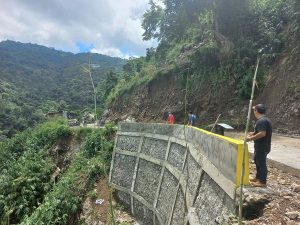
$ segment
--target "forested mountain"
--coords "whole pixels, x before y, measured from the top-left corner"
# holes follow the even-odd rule
[[[24,44],[19,42],[9,41],[0,42],[0,135],[11,136],[17,131],[22,130],[27,127],[35,124],[43,119],[45,114],[50,111],[63,110],[70,111],[79,114],[79,112],[87,108],[93,109],[93,91],[89,75],[82,68],[88,66],[90,60],[91,66],[92,74],[97,91],[97,100],[100,112],[104,104],[104,97],[108,92],[105,86],[109,86],[110,83],[116,82],[116,77],[123,65],[123,60],[119,58],[115,58],[103,55],[82,53],[78,54],[69,53],[34,44]]]
[[[198,125],[205,125],[213,122],[220,113],[222,121],[227,122],[236,127],[243,127],[256,63],[260,59],[255,97],[255,101],[265,103],[276,130],[300,135],[300,99],[299,95],[300,91],[300,31],[300,2],[295,0],[165,0],[159,4],[155,1],[150,1],[150,8],[144,14],[142,25],[145,31],[143,35],[145,40],[157,39],[159,43],[157,48],[149,48],[145,57],[136,58],[126,61],[97,54],[91,54],[92,72],[97,90],[98,116],[107,103],[110,111],[109,120],[118,120],[131,116],[140,121],[161,121],[166,110],[174,112],[177,122],[183,122],[185,110],[192,111],[198,115]],[[68,53],[32,44],[24,44],[11,41],[0,42],[0,135],[10,136],[17,131],[33,125],[42,119],[46,113],[52,110],[65,110],[74,112],[79,115],[82,110],[93,107],[93,93],[89,76],[83,69],[89,63],[89,55]]]
[[[123,68],[123,76],[110,94],[110,120],[116,120],[130,115],[138,120],[149,121],[161,121],[165,111],[173,111],[178,122],[183,122],[186,104],[188,111],[192,111],[198,115],[198,125],[206,125],[213,122],[222,113],[221,119],[237,127],[244,127],[248,102],[251,92],[252,80],[257,60],[260,59],[255,97],[255,101],[265,103],[276,130],[300,135],[300,129],[296,124],[300,124],[300,75],[300,37],[300,2],[295,0],[165,0],[160,4],[154,1],[150,1],[150,9],[145,12],[142,25],[145,31],[143,35],[145,40],[156,38],[159,42],[158,48],[148,48],[146,57],[130,60]]]

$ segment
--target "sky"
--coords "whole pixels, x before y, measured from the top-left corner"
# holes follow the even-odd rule
[[[149,7],[148,0],[91,0],[87,1],[81,0],[0,0],[0,41],[7,40],[12,40],[27,43],[33,43],[55,48],[56,49],[76,53],[89,51],[96,53],[125,58],[145,55],[146,48],[155,47],[158,43],[154,40],[145,42],[142,39],[143,30],[141,26],[141,22],[143,14]]]

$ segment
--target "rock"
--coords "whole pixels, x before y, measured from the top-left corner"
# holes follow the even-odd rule
[[[57,182],[57,178],[60,173],[61,170],[58,166],[55,171],[51,176],[51,181],[53,182]]]
[[[2,135],[1,133],[0,137],[0,141],[3,141],[7,140],[7,136],[6,135]]]
[[[249,202],[253,199],[249,196],[245,198],[245,202]]]
[[[286,183],[286,181],[284,180],[279,180],[278,183],[282,185],[285,185]]]
[[[287,200],[291,200],[292,198],[292,196],[284,196],[283,198]]]
[[[235,114],[235,113],[234,109],[233,109],[229,111],[229,115],[232,116],[236,115]]]
[[[128,115],[126,114],[124,115],[122,115],[121,118],[122,121],[126,120],[127,117],[128,119]]]
[[[292,192],[287,190],[288,191],[284,191],[279,194],[279,196],[283,197],[286,196],[293,196],[293,193]]]
[[[288,212],[284,214],[288,217],[288,218],[292,220],[296,220],[299,216],[299,212],[295,211],[291,211],[293,212]]]
[[[293,190],[292,188],[293,192],[300,193],[300,185],[293,184],[292,186]]]
[[[135,122],[136,122],[136,119],[131,116],[130,116],[126,118],[125,121],[126,122],[132,122],[130,123]]]
[[[92,224],[95,225],[104,225],[106,224],[100,221],[96,221]]]

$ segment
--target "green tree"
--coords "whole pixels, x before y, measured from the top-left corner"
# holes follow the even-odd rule
[[[104,99],[106,99],[110,93],[111,91],[116,85],[118,81],[117,74],[112,71],[108,71],[110,72],[106,73],[105,78],[104,86],[105,88]]]
[[[143,40],[148,40],[158,38],[160,41],[161,37],[161,31],[160,33],[161,25],[164,16],[164,12],[161,6],[160,6],[156,4],[151,0],[150,0],[149,5],[150,3],[150,9],[145,12],[143,16],[142,26],[145,31],[143,34]]]

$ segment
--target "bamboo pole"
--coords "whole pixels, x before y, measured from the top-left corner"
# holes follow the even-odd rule
[[[256,67],[253,80],[251,95],[249,103],[247,119],[246,127],[244,135],[244,139],[242,157],[242,169],[240,181],[240,190],[239,209],[239,213],[238,224],[241,225],[242,223],[242,214],[243,196],[243,184],[245,172],[245,148],[247,140],[247,135],[249,127],[250,118],[252,109],[252,103],[254,95],[256,81],[257,73],[259,65],[260,59],[258,58]]]
[[[95,121],[97,124],[97,110],[96,112],[97,106],[97,100],[96,95],[97,95],[93,80],[91,70],[91,57],[89,52],[89,63],[88,68],[84,67],[83,68],[84,71],[89,74],[89,75],[91,82],[93,90],[94,98],[94,107]],[[95,128],[95,123],[94,126]]]
[[[222,115],[220,113],[216,120],[211,130],[212,133],[213,131],[213,130],[215,127],[218,121],[220,116]]]

